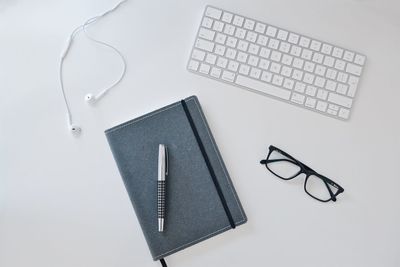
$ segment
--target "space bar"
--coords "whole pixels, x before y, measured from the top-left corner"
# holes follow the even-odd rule
[[[236,84],[252,89],[280,98],[287,100],[289,100],[290,96],[290,91],[273,86],[244,76],[240,75],[238,75],[236,79]]]

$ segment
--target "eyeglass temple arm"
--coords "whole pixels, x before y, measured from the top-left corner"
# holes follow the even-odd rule
[[[262,160],[261,159],[260,164],[264,164],[264,165],[268,163],[278,162],[285,161],[290,162],[296,164],[297,164],[297,162],[293,160],[289,159],[264,159],[266,160]]]

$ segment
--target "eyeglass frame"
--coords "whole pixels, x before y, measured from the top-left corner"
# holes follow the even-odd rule
[[[344,189],[338,184],[325,176],[320,174],[314,170],[298,160],[293,157],[289,154],[282,150],[270,144],[269,148],[269,152],[265,160],[261,160],[259,164],[265,165],[268,170],[273,174],[279,178],[286,180],[291,180],[297,177],[301,174],[305,174],[306,175],[304,183],[304,190],[308,195],[317,200],[321,202],[327,202],[331,201],[336,202],[336,197],[340,194],[344,192]],[[327,200],[323,200],[316,197],[307,191],[306,185],[308,180],[311,175],[315,175],[322,180],[327,188],[329,193],[331,197]],[[281,161],[287,161],[296,165],[301,168],[296,174],[288,178],[285,178],[277,174],[268,167],[268,163],[280,162]],[[275,150],[280,153],[287,158],[279,159],[268,159]],[[334,188],[338,189],[336,193],[333,193],[329,185],[333,186]]]

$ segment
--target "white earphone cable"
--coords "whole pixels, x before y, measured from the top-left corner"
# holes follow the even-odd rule
[[[129,0],[123,0],[111,9],[107,11],[100,15],[93,17],[89,19],[83,24],[75,28],[72,32],[70,36],[66,47],[61,56],[59,67],[59,75],[60,85],[64,101],[66,106],[68,118],[68,123],[71,127],[73,123],[71,110],[66,96],[63,75],[63,64],[66,57],[72,45],[74,39],[79,32],[83,30],[87,38],[94,42],[110,48],[120,57],[123,64],[123,69],[118,79],[108,87],[102,90],[98,95],[101,96],[114,87],[119,84],[125,75],[126,71],[126,61],[123,55],[118,49],[111,45],[102,41],[96,39],[92,37],[88,34],[86,30],[87,26],[91,25],[115,10],[122,4]]]
[[[92,22],[88,20],[83,26],[83,31],[88,39],[89,39],[94,42],[105,46],[108,47],[114,51],[120,58],[122,62],[123,66],[122,72],[121,73],[118,79],[108,87],[104,89],[100,92],[97,94],[100,96],[105,94],[105,93],[113,88],[120,83],[125,75],[126,71],[126,61],[124,57],[120,51],[115,47],[109,44],[94,38],[87,33],[87,26],[97,21],[97,19]]]

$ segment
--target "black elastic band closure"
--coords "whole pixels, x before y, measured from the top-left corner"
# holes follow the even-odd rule
[[[227,203],[220,186],[216,177],[215,173],[202,142],[191,115],[185,101],[181,99],[181,103],[188,119],[193,132],[206,164],[211,176],[224,209],[227,216],[230,224],[232,228],[236,227],[231,213],[228,207]]]
[[[160,262],[162,266],[163,267],[167,267],[167,265],[163,257],[161,260],[160,258]]]

